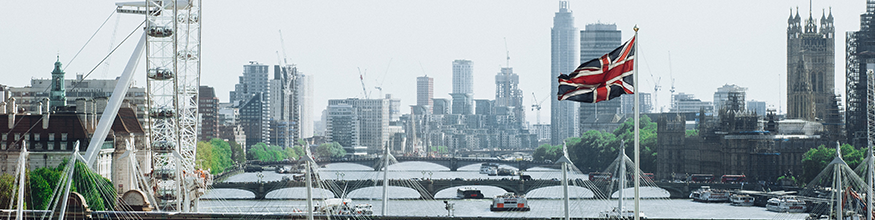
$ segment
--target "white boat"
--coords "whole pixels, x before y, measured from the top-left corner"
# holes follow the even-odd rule
[[[497,196],[493,199],[493,203],[490,209],[492,211],[530,211],[530,208],[525,197],[521,195],[516,195],[513,193],[505,193],[507,194]]]
[[[782,212],[799,213],[803,212],[806,208],[805,202],[798,199],[794,196],[783,196],[776,198],[772,198],[768,200],[766,206],[767,210],[777,212]]]
[[[618,211],[615,207],[613,210],[600,212],[598,216],[599,218],[616,219],[633,219],[635,215],[633,210],[628,210]],[[638,214],[640,219],[645,219],[646,217],[643,212]]]
[[[493,172],[497,172],[499,165],[500,164],[494,163],[482,163],[480,169],[480,174],[489,174]]]
[[[708,186],[701,186],[701,188],[691,193],[690,196],[694,201],[703,202],[729,202],[729,195],[730,195],[729,191],[716,189],[712,189]]]
[[[751,206],[754,204],[755,198],[751,196],[747,195],[738,194],[734,194],[730,196],[730,199],[731,205],[738,206]]]
[[[372,205],[370,204],[358,204],[354,206],[353,213],[356,215],[371,215],[373,214]]]

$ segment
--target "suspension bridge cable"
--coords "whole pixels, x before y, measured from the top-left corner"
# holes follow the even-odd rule
[[[91,41],[102,28],[116,12],[116,11],[117,10],[113,9],[109,16],[105,19],[105,20],[91,36],[86,42],[79,50],[69,62],[66,64],[68,64],[67,68],[71,64]],[[65,68],[61,71],[66,70],[66,66]]]

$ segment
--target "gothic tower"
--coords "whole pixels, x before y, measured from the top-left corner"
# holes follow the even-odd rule
[[[794,119],[802,119],[812,121],[822,121],[830,115],[830,111],[836,111],[831,107],[830,102],[834,102],[834,85],[835,81],[834,54],[834,30],[832,11],[827,17],[825,10],[820,21],[819,31],[811,10],[803,28],[797,7],[795,17],[792,13],[788,21],[787,44],[787,118]]]
[[[64,77],[65,73],[61,69],[61,63],[58,56],[58,60],[54,63],[54,69],[51,74],[52,74],[52,82],[50,94],[50,109],[54,109],[60,106],[66,106],[65,82]]]

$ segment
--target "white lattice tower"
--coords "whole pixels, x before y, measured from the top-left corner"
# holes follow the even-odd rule
[[[184,172],[186,200],[184,203],[186,212],[190,206],[195,212],[197,200],[204,192],[205,183],[195,171],[196,150],[198,130],[198,99],[200,68],[200,0],[192,0],[186,7],[177,9],[176,18],[176,55],[176,68],[177,72],[176,103],[178,111],[178,130],[179,146],[178,151],[182,158],[181,167]]]
[[[147,10],[145,29],[147,35],[146,46],[147,92],[149,115],[150,142],[153,148],[152,159],[152,185],[160,210],[190,211],[191,203],[197,201],[198,191],[194,165],[196,149],[197,88],[199,84],[200,30],[200,13],[199,2],[147,0],[145,4]]]

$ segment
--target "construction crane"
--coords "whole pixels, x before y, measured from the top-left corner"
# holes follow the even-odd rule
[[[389,68],[391,65],[391,61],[392,63],[393,58],[390,58],[389,64],[387,64],[387,67],[385,72],[380,83],[376,86],[375,87],[375,88],[380,91],[378,99],[383,97],[382,88],[382,84],[385,82],[386,76],[388,73]],[[376,80],[375,81],[376,83]]]
[[[549,96],[546,97],[541,99],[542,100],[538,101],[534,92],[532,92],[533,98],[532,110],[535,111],[536,111],[536,118],[537,124],[541,124],[540,119],[540,115],[541,105]]]
[[[360,75],[360,79],[362,87],[363,93],[365,99],[369,99],[368,95],[368,91],[367,93],[366,88],[363,77],[363,74],[360,68],[358,68],[359,73]],[[366,71],[365,69],[365,73],[366,75]]]
[[[672,65],[670,51],[669,52],[668,56],[669,60],[669,64],[670,72],[669,70],[671,81],[671,86],[670,91],[672,99],[673,98],[675,90],[674,81],[675,83],[675,78],[673,78],[672,71]]]

